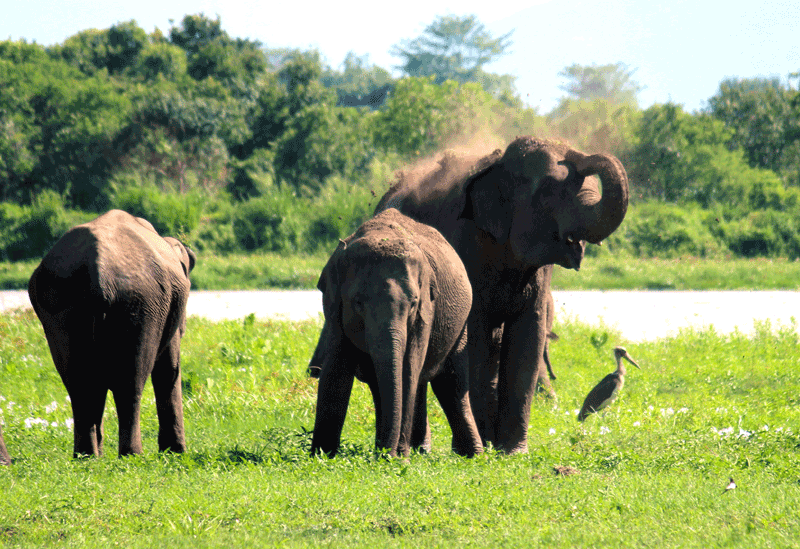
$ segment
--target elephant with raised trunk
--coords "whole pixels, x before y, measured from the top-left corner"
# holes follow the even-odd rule
[[[426,393],[428,382],[442,406],[452,430],[452,449],[460,454],[470,456],[483,450],[470,407],[466,324],[472,299],[468,278],[460,258],[437,230],[409,219],[396,210],[390,208],[364,223],[354,234],[342,241],[323,269],[318,286],[322,292],[325,321],[316,350],[310,362],[311,375],[319,378],[318,400],[312,442],[312,454],[321,451],[333,456],[337,451],[355,376],[370,386],[376,413],[376,445],[392,454],[408,456],[412,447],[428,448],[430,434],[427,424]]]
[[[149,222],[119,210],[112,210],[90,222],[72,228],[49,250],[29,280],[29,294],[33,307],[43,326],[55,365],[70,396],[74,421],[74,455],[101,455],[103,450],[103,413],[108,390],[113,394],[119,420],[119,455],[141,453],[140,412],[141,397],[147,377],[152,377],[159,423],[158,445],[160,450],[183,452],[185,447],[180,366],[180,342],[185,329],[186,308],[190,287],[189,274],[195,264],[195,254],[175,238],[160,236]]]
[[[446,154],[437,167],[421,175],[403,174],[377,205],[376,213],[394,207],[415,220],[434,226],[451,243],[464,263],[473,289],[473,303],[469,319],[470,391],[473,411],[482,439],[509,453],[527,451],[527,431],[533,394],[543,371],[543,354],[546,342],[552,264],[579,270],[586,242],[598,244],[622,224],[628,205],[628,179],[620,160],[607,154],[587,155],[562,143],[519,137],[503,151],[498,150],[478,160]],[[502,325],[499,365],[494,367],[492,335]],[[602,185],[592,176],[598,175]]]

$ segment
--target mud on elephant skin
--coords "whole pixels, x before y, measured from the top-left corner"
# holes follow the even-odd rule
[[[452,447],[457,453],[470,456],[483,451],[471,411],[468,389],[468,355],[466,351],[466,325],[472,298],[471,289],[462,262],[449,244],[436,230],[408,218],[390,208],[364,223],[353,235],[342,241],[323,269],[318,286],[322,292],[325,321],[316,350],[310,362],[310,371],[320,377],[312,451],[334,455],[337,451],[355,377],[369,385],[376,409],[376,444],[394,455],[408,455],[412,447],[426,447],[430,435],[427,427],[426,390],[429,382],[442,406],[452,430]]]
[[[103,412],[108,391],[114,396],[119,422],[119,455],[141,453],[140,410],[142,392],[148,377],[152,377],[159,424],[158,444],[160,450],[185,451],[180,364],[180,342],[185,329],[186,306],[190,288],[189,274],[195,263],[195,254],[175,238],[160,236],[149,222],[119,210],[111,210],[92,221],[70,229],[44,257],[29,281],[29,295],[34,309],[42,324],[55,365],[70,396],[74,421],[74,455],[100,455],[103,451]]]
[[[424,173],[404,172],[377,205],[376,213],[392,207],[420,222],[436,227],[455,249],[465,264],[473,290],[473,303],[468,323],[470,364],[470,393],[474,415],[483,440],[509,453],[527,451],[527,434],[532,397],[544,367],[550,285],[553,264],[579,270],[586,242],[598,244],[616,230],[625,217],[628,201],[628,179],[620,160],[607,154],[587,155],[562,143],[519,137],[505,148],[478,159],[447,153],[435,168]],[[502,326],[498,367],[491,359],[494,351],[493,332]]]

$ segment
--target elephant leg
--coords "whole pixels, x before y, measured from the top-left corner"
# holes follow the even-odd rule
[[[411,440],[411,447],[422,453],[429,453],[432,448],[430,427],[428,422],[427,405],[427,383],[419,383],[416,399]]]
[[[132,333],[130,323],[116,322],[116,328],[109,327],[107,332],[118,334],[117,338],[109,338],[108,343],[111,349],[116,344],[116,350],[108,354],[117,360],[111,365],[114,369],[115,374],[110,387],[115,401],[119,422],[119,455],[140,454],[142,450],[140,418],[141,412],[141,398],[146,380],[153,373],[162,328],[153,322],[141,327],[138,333]]]
[[[470,401],[468,371],[469,373],[469,355],[466,345],[466,328],[455,347],[446,360],[445,368],[442,373],[431,381],[432,388],[444,411],[450,425],[452,433],[452,450],[458,454],[471,457],[483,451],[483,447],[476,423],[473,417]]]
[[[70,398],[73,415],[73,457],[88,456],[100,456],[103,452],[103,415],[108,388],[105,374],[98,364],[98,355],[102,355],[103,350],[98,348],[94,335],[94,319],[68,310],[53,316],[42,311],[38,312],[42,323],[54,363]]]
[[[355,376],[355,367],[352,361],[348,360],[348,351],[358,352],[349,342],[342,341],[341,337],[334,334],[336,340],[329,343],[327,352],[320,370],[315,422],[312,439],[311,455],[322,452],[331,457],[337,453],[343,427],[346,416]]]
[[[547,376],[541,375],[543,368],[543,355],[546,333],[544,312],[532,306],[513,320],[505,322],[498,381],[498,406],[497,426],[498,448],[508,453],[527,452],[527,431],[532,400],[538,380]]]
[[[74,422],[73,427],[74,442],[73,451],[73,457],[88,456],[99,456],[103,454],[103,416],[108,389],[88,380],[85,387],[78,383],[73,383],[67,387],[71,402]]]
[[[11,465],[11,459],[8,453],[4,440],[2,432],[2,427],[0,427],[0,465]]]
[[[498,404],[498,397],[497,388],[501,331],[497,332],[500,328],[494,328],[485,321],[471,315],[469,325],[469,340],[468,344],[469,364],[469,391],[471,407],[477,427],[484,445],[488,443],[497,444],[496,423]]]
[[[180,333],[175,333],[169,345],[156,360],[151,377],[153,384],[159,424],[158,446],[160,451],[184,452],[186,448],[184,427],[180,362]]]

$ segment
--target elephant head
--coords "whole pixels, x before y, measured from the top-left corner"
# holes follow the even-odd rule
[[[613,156],[602,154],[586,155],[564,144],[521,137],[512,142],[501,156],[500,150],[484,160],[479,171],[467,179],[465,186],[466,199],[461,217],[473,220],[478,227],[489,234],[500,244],[508,243],[515,256],[526,265],[556,264],[577,270],[580,266],[586,241],[597,244],[614,232],[624,219],[628,202],[628,184],[627,175],[620,161]],[[594,175],[598,175],[602,186],[597,185]]]

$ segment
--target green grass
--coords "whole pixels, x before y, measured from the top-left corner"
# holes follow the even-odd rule
[[[530,417],[530,454],[507,457],[491,451],[471,461],[449,453],[449,429],[437,403],[430,405],[434,452],[405,460],[386,460],[372,450],[374,417],[367,387],[356,382],[345,427],[341,455],[332,460],[308,457],[317,386],[304,372],[319,332],[319,323],[260,322],[251,318],[217,323],[191,318],[182,349],[188,453],[181,455],[157,454],[155,408],[149,383],[142,408],[145,455],[116,459],[117,426],[111,398],[106,413],[106,457],[72,461],[67,395],[52,364],[40,326],[30,312],[0,315],[0,402],[6,442],[16,463],[0,470],[0,544],[5,546],[152,547],[309,546],[412,547],[468,546],[582,547],[784,547],[797,546],[800,527],[800,355],[793,325],[772,332],[766,324],[758,326],[754,336],[688,330],[673,338],[646,343],[629,343],[602,326],[561,323],[555,326],[562,339],[551,347],[558,401],[537,397]],[[579,425],[574,416],[588,390],[614,366],[610,348],[622,342],[643,368],[629,373],[621,398],[606,411]],[[552,472],[555,465],[574,467],[579,474],[562,478]],[[729,476],[734,476],[739,488],[723,495]]]
[[[800,262],[783,259],[703,259],[688,257],[677,259],[646,259],[614,256],[604,254],[598,257],[587,257],[580,272],[555,267],[552,288],[560,290],[605,290],[610,289],[663,290],[800,290]],[[229,256],[201,255],[192,274],[192,289],[211,290],[315,289],[321,271],[328,259],[327,255],[306,255],[284,256],[277,254],[237,254]],[[0,289],[26,289],[28,280],[38,261],[0,263]]]

